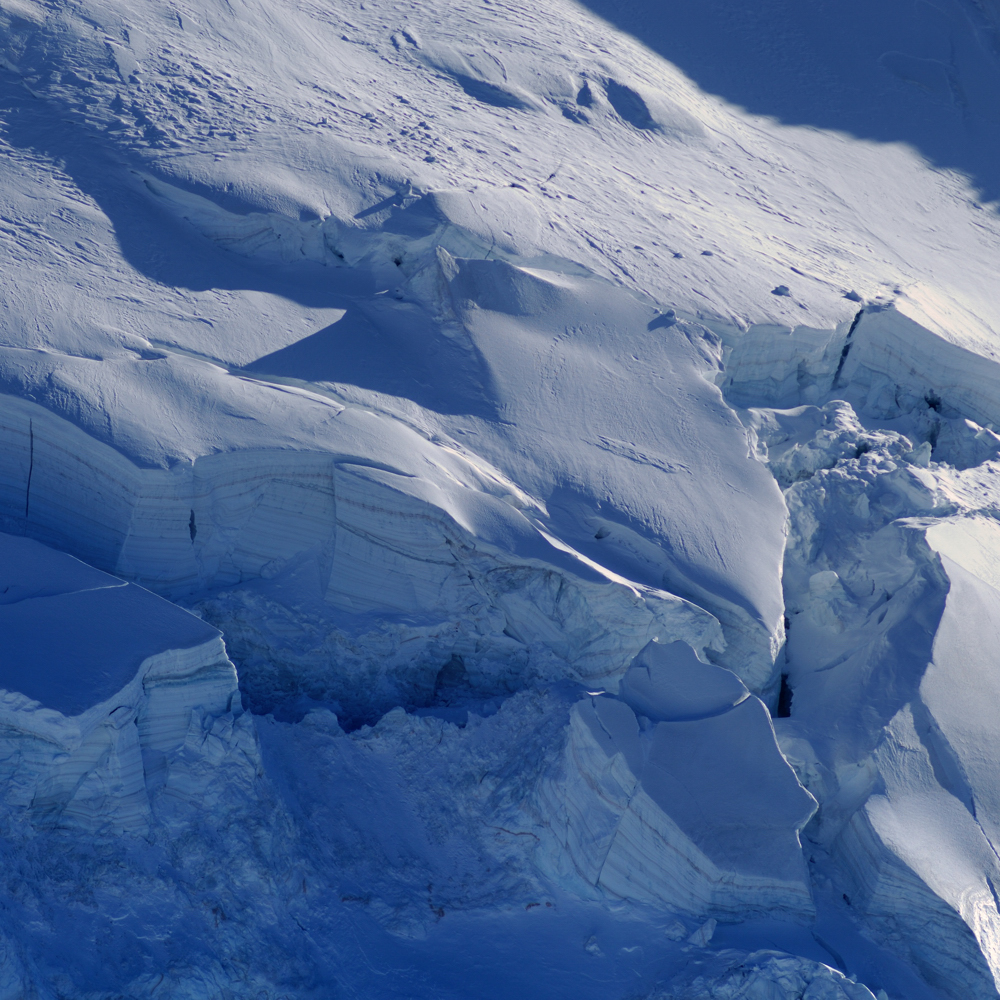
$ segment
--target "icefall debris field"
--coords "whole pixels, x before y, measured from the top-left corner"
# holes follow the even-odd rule
[[[230,0],[0,0],[0,1000],[400,998],[638,1000],[986,1000],[1000,996],[1000,225],[996,207],[1000,12],[993,3],[840,0],[812,13],[765,5],[539,0]]]

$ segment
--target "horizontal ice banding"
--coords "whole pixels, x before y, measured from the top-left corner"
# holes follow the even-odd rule
[[[304,597],[347,615],[412,618],[413,624],[459,622],[478,607],[484,627],[472,645],[441,649],[438,665],[459,654],[488,663],[511,638],[521,650],[539,649],[548,676],[554,672],[613,687],[629,659],[653,637],[676,638],[721,652],[725,644],[717,621],[707,612],[664,591],[633,584],[552,543],[507,497],[516,487],[411,433],[390,453],[379,417],[353,409],[336,418],[346,446],[381,450],[382,461],[367,454],[275,449],[222,452],[164,469],[140,469],[120,453],[36,404],[4,395],[0,400],[0,425],[9,444],[0,458],[0,512],[7,528],[59,547],[172,598],[291,576],[303,592],[288,599],[293,605]],[[311,675],[302,682],[308,687],[319,673],[336,674],[338,661],[322,652],[323,639],[302,634],[305,617],[294,627],[309,655],[284,661]],[[236,629],[235,646],[240,648],[239,611],[220,610],[218,624]],[[382,711],[400,702],[387,695]]]
[[[917,285],[890,300],[865,304],[852,321],[828,330],[755,325],[732,342],[720,380],[725,396],[735,407],[790,409],[806,404],[820,405],[840,397],[848,400],[864,415],[880,421],[906,420],[915,445],[929,442],[934,459],[963,469],[1000,456],[1000,436],[991,430],[1000,418],[994,387],[1000,375],[1000,357],[993,347],[991,334],[981,321],[935,290]]]
[[[3,806],[24,813],[35,823],[88,830],[92,833],[146,833],[156,811],[165,822],[181,816],[170,796],[198,809],[231,781],[233,790],[245,794],[255,772],[256,744],[241,711],[236,674],[217,629],[142,588],[110,576],[28,539],[0,535],[4,577],[28,582],[14,603],[0,604],[0,624],[6,641],[0,670],[0,750]],[[208,752],[235,765],[210,774],[199,764]],[[162,772],[151,781],[151,754]]]
[[[756,692],[777,688],[772,659],[780,646],[779,605],[773,572],[780,557],[781,504],[770,482],[747,470],[741,432],[723,407],[711,441],[691,455],[693,437],[681,428],[689,406],[719,409],[718,395],[699,374],[713,363],[714,339],[707,329],[682,323],[644,342],[642,368],[661,373],[642,386],[654,394],[649,403],[623,406],[603,389],[609,379],[632,385],[640,355],[624,348],[638,329],[646,333],[654,306],[621,293],[583,267],[545,252],[537,199],[521,187],[421,190],[402,183],[397,191],[348,218],[330,215],[322,221],[275,220],[273,251],[298,247],[284,229],[308,230],[314,238],[306,257],[349,266],[387,292],[376,310],[392,338],[376,333],[368,345],[400,341],[409,350],[423,336],[402,317],[416,317],[425,327],[427,349],[463,369],[451,382],[477,381],[473,414],[496,408],[471,439],[478,452],[543,503],[568,491],[578,492],[585,512],[547,522],[553,533],[590,558],[630,579],[682,596],[716,615],[727,638],[727,651],[718,658],[741,673]],[[144,183],[171,212],[179,212],[212,240],[234,236],[230,247],[254,256],[271,253],[255,243],[266,215],[241,216],[156,179]],[[302,378],[333,377],[350,381],[357,371],[329,363],[341,336],[350,354],[360,321],[357,316],[302,344],[258,359],[252,368],[267,375],[269,364]],[[438,384],[436,372],[421,377],[434,390],[410,396],[422,405],[444,408],[470,404]],[[606,514],[626,514],[631,524],[603,535],[602,553],[592,552],[595,529],[586,528],[603,503]],[[724,486],[747,516],[736,518],[708,484],[719,462],[732,471]],[[680,523],[695,523],[693,507],[715,504],[712,518],[699,516],[697,538],[680,537]],[[584,402],[577,387],[596,379],[602,391]],[[613,374],[600,360],[609,350],[616,360]],[[663,464],[659,451],[688,460]],[[547,459],[524,461],[540,446]],[[365,379],[381,366],[364,362]],[[733,544],[745,534],[754,538],[749,545]],[[540,385],[536,380],[539,369],[551,372]],[[630,533],[646,543],[638,553]],[[662,483],[663,475],[677,472],[674,482]],[[654,427],[640,415],[655,412]],[[579,441],[577,428],[594,430]],[[674,404],[660,407],[661,392]]]
[[[918,286],[896,297],[888,307],[864,310],[838,381],[868,395],[865,406],[877,417],[894,416],[928,399],[983,426],[1000,422],[1000,406],[995,389],[1000,372],[1000,358],[993,347],[994,337],[977,319],[931,289]]]
[[[7,444],[0,462],[0,523],[9,531],[27,534],[174,598],[212,583],[235,583],[247,576],[256,576],[305,549],[322,552],[332,539],[332,456],[274,449],[207,455],[191,463],[179,463],[168,469],[142,468],[71,423],[30,402],[5,395],[0,398],[0,429]]]
[[[727,400],[737,407],[770,407],[780,409],[821,402],[832,386],[853,322],[846,322],[831,330],[815,329],[803,326],[792,328],[769,325],[756,325],[740,336],[728,355],[721,385]]]
[[[539,786],[534,809],[549,833],[539,849],[544,871],[571,884],[578,879],[611,895],[697,916],[733,920],[779,911],[788,919],[808,919],[814,909],[798,836],[817,806],[779,752],[766,708],[729,671],[701,662],[679,642],[666,647],[651,642],[625,677],[620,700],[603,694],[574,705],[561,765]]]

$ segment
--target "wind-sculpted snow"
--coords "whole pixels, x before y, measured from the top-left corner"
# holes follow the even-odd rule
[[[1000,224],[961,176],[931,169],[910,150],[756,118],[701,92],[672,65],[568,0],[474,4],[355,2],[76,3],[0,0],[0,296],[0,505],[5,745],[1,819],[0,996],[332,997],[688,996],[905,1000],[996,997],[1000,968],[995,724],[997,385]],[[936,92],[939,72],[918,54],[881,53],[879,73]],[[965,38],[965,12],[934,13]],[[993,106],[985,85],[963,107]]]

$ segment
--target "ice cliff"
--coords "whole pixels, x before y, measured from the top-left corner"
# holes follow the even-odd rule
[[[666,646],[652,642],[639,654],[623,678],[619,700],[604,695],[576,703],[571,713],[564,766],[545,787],[537,810],[558,837],[549,862],[555,870],[572,867],[579,876],[613,896],[645,902],[712,919],[780,912],[792,918],[812,915],[812,904],[798,835],[815,810],[814,800],[799,784],[777,747],[766,708],[727,670],[697,661],[688,645],[678,641]]]
[[[849,54],[814,15],[711,2],[697,16],[727,21],[704,77],[731,82],[761,24],[773,26],[754,77],[777,81],[803,50],[880,81],[856,131],[819,101],[816,119],[762,117],[751,96],[700,89],[700,72],[666,61],[661,19],[681,39],[694,30],[688,5],[574,3],[166,2],[0,0],[0,300],[0,856],[0,997],[592,997],[935,1000],[997,997],[1000,980],[1000,687],[995,679],[1000,583],[999,225],[995,207],[956,167],[987,170],[962,129],[990,138],[1000,22],[990,5],[842,4],[871,27]],[[823,101],[851,103],[854,83],[837,76]]]
[[[257,754],[253,730],[240,704],[236,674],[217,629],[140,587],[108,575],[31,540],[3,535],[0,610],[4,640],[0,670],[3,704],[3,801],[5,808],[39,826],[77,830],[92,834],[148,834],[154,809],[165,818],[195,808],[223,807],[227,797],[240,794],[256,780]]]

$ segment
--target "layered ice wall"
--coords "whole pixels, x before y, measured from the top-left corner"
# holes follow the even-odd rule
[[[548,534],[536,505],[495,470],[433,440],[390,417],[300,393],[288,404],[331,424],[315,450],[271,448],[218,453],[162,469],[143,468],[35,404],[5,397],[3,423],[8,448],[2,457],[8,526],[68,549],[173,598],[298,574],[296,598],[359,616],[407,616],[455,633],[462,619],[475,621],[471,639],[442,639],[438,656],[474,656],[478,644],[485,658],[510,655],[509,646],[538,649],[540,659],[556,661],[586,681],[613,684],[630,657],[656,634],[669,634],[722,653],[726,646],[717,622],[702,609],[658,587],[636,583],[601,566]],[[764,646],[744,669],[765,684],[770,670]]]
[[[2,534],[0,621],[4,644],[0,667],[2,693],[3,801],[4,810],[25,814],[32,823],[103,834],[147,832],[153,809],[167,815],[216,805],[228,778],[218,767],[225,756],[235,760],[228,770],[248,769],[254,775],[256,754],[253,734],[242,712],[235,673],[217,629],[147,591],[30,540]]]
[[[0,364],[0,523],[11,576],[0,618],[11,649],[1,662],[7,807],[0,815],[0,996],[331,997],[677,996],[923,1000],[996,997],[998,971],[992,645],[995,498],[998,223],[961,177],[931,169],[910,151],[753,117],[702,92],[666,61],[572,3],[223,3],[0,1],[0,240],[4,249]],[[996,62],[990,17],[954,7],[886,17],[906,27],[933,16],[983,56],[951,66],[893,49],[878,60],[900,87],[908,66],[965,117],[963,66]]]
[[[993,386],[997,375],[997,357],[994,333],[975,312],[936,290],[918,284],[897,292],[892,298],[862,305],[853,318],[832,329],[762,325],[752,327],[733,347],[724,381],[727,396],[739,404],[781,407],[820,402],[837,390],[863,402],[866,412],[876,419],[891,419],[926,404],[947,410],[979,425],[991,425],[1000,418]],[[970,464],[978,464],[987,457],[986,453]]]
[[[556,872],[571,872],[610,895],[666,907],[701,918],[730,919],[770,912],[794,919],[812,916],[813,906],[798,834],[814,813],[815,801],[801,786],[778,749],[766,709],[731,672],[699,661],[685,643],[649,643],[623,677],[619,699],[604,694],[577,703],[572,710],[564,762],[539,793],[539,809],[556,842],[549,849],[548,866]]]

